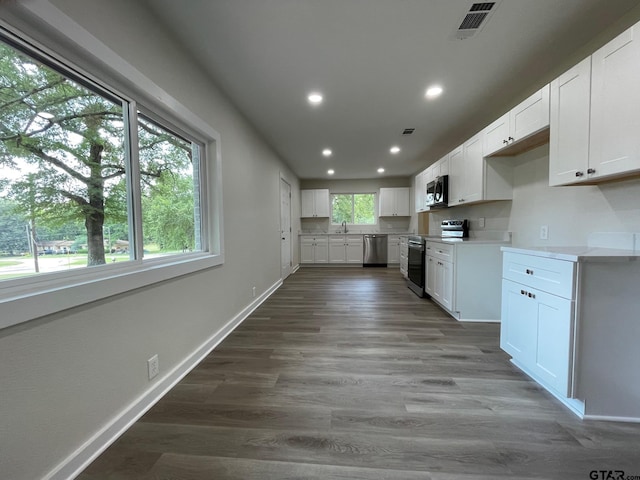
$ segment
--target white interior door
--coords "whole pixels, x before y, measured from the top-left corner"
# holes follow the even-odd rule
[[[281,227],[281,277],[283,280],[288,277],[291,272],[291,266],[292,262],[291,253],[291,187],[285,180],[281,178],[280,181],[281,211],[280,213],[281,217],[280,223]]]

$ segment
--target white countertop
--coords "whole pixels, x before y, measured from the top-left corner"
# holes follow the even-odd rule
[[[546,247],[517,247],[506,246],[502,247],[502,252],[510,252],[575,262],[595,262],[640,260],[640,251],[636,250],[632,250],[608,248],[584,246],[572,246],[556,247],[552,246]]]

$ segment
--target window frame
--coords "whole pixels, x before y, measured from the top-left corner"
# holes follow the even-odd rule
[[[0,20],[0,40],[24,52],[77,82],[125,102],[125,121],[129,134],[126,140],[133,168],[127,179],[130,184],[129,201],[134,204],[128,214],[130,222],[134,222],[137,251],[130,261],[9,279],[0,282],[0,330],[38,318],[174,278],[224,264],[222,192],[220,134],[168,94],[154,95],[159,88],[152,80],[143,76],[131,65],[111,67],[105,79],[87,72],[100,62],[98,70],[105,69],[103,60],[93,52],[80,52],[79,41],[74,48],[52,40],[41,27],[20,21],[21,31],[4,20]],[[148,259],[142,257],[141,212],[137,155],[137,111],[139,111],[194,142],[201,147],[200,180],[200,210],[202,250]],[[67,16],[54,19],[58,26],[68,20]],[[94,41],[95,50],[99,51],[106,47]],[[45,47],[39,37],[54,47]],[[114,57],[115,62],[124,63],[120,57]]]
[[[351,219],[353,222],[355,219],[355,195],[373,195],[374,204],[373,208],[374,208],[373,214],[374,222],[369,224],[369,223],[364,224],[362,223],[351,223],[347,222],[347,226],[361,227],[374,226],[378,226],[378,196],[376,192],[334,192],[330,194],[330,221],[332,226],[338,226],[342,223],[333,223],[333,197],[337,195],[351,195],[351,204],[352,208]]]

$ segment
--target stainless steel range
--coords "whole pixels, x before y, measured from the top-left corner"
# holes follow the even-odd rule
[[[468,222],[465,218],[465,220],[444,220],[441,222],[442,238],[465,238],[469,236],[469,229]]]

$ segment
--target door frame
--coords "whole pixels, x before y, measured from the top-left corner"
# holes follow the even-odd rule
[[[292,209],[291,201],[292,197],[292,187],[289,181],[280,173],[279,180],[279,184],[280,224],[279,240],[280,246],[280,255],[281,259],[280,264],[280,275],[282,280],[284,280],[291,274],[293,266],[293,250],[292,229],[291,225],[292,221],[291,213]],[[287,213],[289,220],[289,249],[288,268],[283,268],[285,261],[283,254],[282,240],[283,226],[282,224],[283,214]],[[289,207],[288,212],[284,212],[282,202],[283,188],[288,189],[289,197]]]

